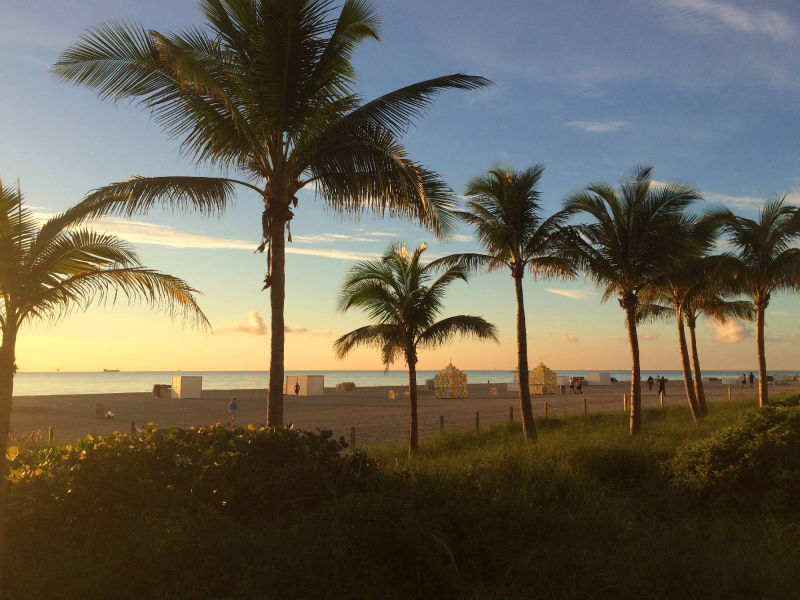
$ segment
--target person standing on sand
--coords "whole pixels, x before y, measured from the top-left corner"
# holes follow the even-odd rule
[[[582,395],[582,378],[576,378],[576,395]]]
[[[740,380],[741,384],[741,386],[740,391],[745,389],[746,388],[747,380],[745,373],[742,373]]]
[[[659,386],[658,391],[659,395],[662,394],[666,395],[666,389],[665,385],[666,383],[666,379],[662,376],[659,375]]]
[[[296,382],[295,386],[294,387],[294,392],[296,396],[299,396],[300,388],[299,382]]]
[[[232,429],[235,428],[235,424],[238,411],[237,397],[233,395],[233,397],[228,404],[227,408],[227,412],[229,417],[229,425]]]
[[[755,378],[753,372],[751,371],[749,375],[749,385],[752,390],[754,386],[754,382]]]
[[[572,377],[569,378],[569,383],[570,395],[572,395],[574,394],[575,386],[574,378]]]
[[[648,377],[647,382],[648,390],[651,391],[652,391],[654,384],[654,380],[652,376],[652,375]]]

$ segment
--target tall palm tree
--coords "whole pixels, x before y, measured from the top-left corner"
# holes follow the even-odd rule
[[[574,226],[569,251],[574,263],[604,289],[603,302],[615,295],[625,313],[632,358],[630,430],[633,435],[641,432],[641,391],[639,346],[636,322],[641,296],[655,285],[660,275],[659,267],[663,264],[664,257],[674,255],[676,250],[672,242],[676,220],[691,203],[700,197],[699,192],[691,187],[676,183],[653,184],[651,167],[640,167],[630,176],[622,180],[619,192],[607,183],[594,184],[567,199],[564,210],[577,217],[588,218],[588,222]]]
[[[572,276],[574,271],[572,263],[559,255],[562,234],[561,227],[568,217],[561,212],[547,218],[543,217],[538,186],[545,166],[537,163],[522,172],[498,167],[490,170],[486,176],[477,176],[468,183],[465,195],[468,200],[466,211],[456,211],[456,216],[474,228],[485,253],[467,253],[452,255],[434,262],[450,265],[461,264],[470,270],[485,269],[489,271],[502,268],[509,269],[515,288],[517,308],[517,335],[520,402],[524,436],[528,439],[537,439],[530,396],[526,322],[522,283],[525,272],[529,269],[534,277]]]
[[[405,247],[396,243],[390,246],[380,259],[359,262],[349,272],[343,285],[339,300],[339,307],[342,313],[352,308],[359,308],[368,314],[374,324],[358,328],[338,338],[333,345],[336,355],[341,359],[358,346],[374,347],[381,351],[382,361],[387,367],[402,356],[408,367],[411,416],[409,439],[409,457],[417,451],[418,441],[416,365],[418,361],[418,349],[439,347],[459,335],[497,341],[496,328],[481,317],[465,315],[454,316],[434,321],[441,310],[447,286],[455,280],[467,281],[467,273],[463,266],[456,265],[445,268],[441,274],[434,279],[438,266],[431,264],[423,266],[421,258],[426,249],[425,243],[409,254]]]
[[[20,328],[28,322],[61,318],[73,310],[84,310],[95,300],[114,300],[119,292],[130,301],[139,300],[166,307],[172,315],[183,314],[204,327],[208,324],[195,299],[195,290],[178,278],[143,267],[131,246],[111,235],[97,233],[80,227],[87,217],[85,209],[73,208],[51,218],[41,225],[23,205],[22,193],[0,183],[0,329],[3,335],[0,350],[0,473],[5,474],[16,359],[16,344]],[[5,476],[0,479],[0,566],[3,562],[5,494]]]
[[[792,245],[800,239],[800,208],[786,204],[786,197],[773,196],[763,206],[755,220],[735,215],[728,208],[720,208],[712,213],[720,221],[722,230],[737,253],[737,260],[733,269],[741,291],[752,300],[755,309],[757,350],[759,366],[759,404],[762,408],[769,403],[765,348],[765,313],[773,293],[793,289],[800,289],[800,249]]]
[[[717,240],[717,226],[713,220],[692,214],[681,214],[676,216],[672,234],[673,253],[662,256],[662,263],[657,269],[658,274],[653,285],[642,293],[643,302],[639,306],[639,318],[644,319],[657,319],[674,318],[677,326],[679,348],[685,391],[693,421],[698,422],[705,416],[697,395],[697,389],[693,380],[690,354],[687,343],[685,329],[687,300],[691,292],[696,289],[698,278],[705,274],[707,261],[714,259],[706,256]]]
[[[285,245],[300,189],[312,184],[318,197],[336,212],[358,215],[366,211],[412,218],[439,235],[449,232],[452,192],[437,174],[409,159],[399,139],[439,92],[449,88],[471,90],[490,84],[485,78],[456,74],[412,84],[365,103],[356,92],[352,53],[365,39],[378,39],[378,18],[367,0],[345,0],[337,9],[332,0],[200,0],[200,6],[207,26],[162,34],[128,22],[110,22],[85,32],[80,41],[65,51],[52,70],[61,80],[94,89],[101,99],[113,102],[133,100],[146,110],[169,136],[181,140],[181,151],[197,162],[240,173],[239,178],[175,177],[138,177],[96,190],[85,202],[101,204],[100,213],[136,214],[157,203],[215,213],[229,206],[236,185],[256,192],[263,203],[260,252],[266,250],[268,267],[263,289],[269,289],[271,309],[271,347],[267,424],[283,424]]]

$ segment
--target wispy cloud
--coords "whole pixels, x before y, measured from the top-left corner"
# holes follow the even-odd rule
[[[265,336],[270,332],[262,315],[256,311],[251,311],[248,315],[247,322],[236,321],[232,323],[224,325],[216,329],[215,333],[219,334],[236,333],[260,336]],[[322,330],[313,329],[302,327],[294,327],[286,325],[283,330],[287,334],[306,334],[316,336],[328,336],[333,334],[331,329]]]
[[[658,333],[654,333],[649,330],[645,330],[638,332],[638,340],[641,342],[647,342],[656,341],[660,337]]]
[[[355,236],[346,234],[324,233],[316,234],[305,235],[301,234],[293,236],[293,241],[297,243],[318,243],[341,242],[373,242],[377,241],[375,238],[362,236]]]
[[[573,335],[568,334],[566,331],[562,331],[560,335],[562,342],[569,343],[575,343],[579,341],[579,338]]]
[[[614,132],[628,126],[628,122],[624,121],[579,121],[569,121],[565,123],[569,127],[591,133],[601,133]]]
[[[564,289],[550,288],[546,288],[547,292],[565,297],[576,300],[583,300],[593,296],[595,293],[587,291],[581,290]]]
[[[238,321],[220,327],[215,330],[216,333],[239,333],[253,335],[264,336],[268,334],[268,329],[262,316],[257,311],[251,311],[248,315],[247,323]]]
[[[687,25],[702,28],[711,25],[723,26],[734,31],[765,35],[777,41],[785,42],[796,38],[800,29],[797,23],[790,15],[772,9],[756,7],[746,8],[731,3],[714,0],[668,0],[663,4],[674,13],[678,19]]]
[[[715,331],[714,342],[730,344],[737,343],[753,336],[752,328],[739,321],[731,320],[723,324],[713,321],[706,321],[706,326]]]
[[[750,195],[735,195],[712,192],[704,192],[704,197],[708,200],[714,202],[719,202],[731,208],[756,211],[762,208],[767,199],[767,196],[762,197]],[[786,203],[797,205],[800,201],[800,191],[795,189],[786,194]]]

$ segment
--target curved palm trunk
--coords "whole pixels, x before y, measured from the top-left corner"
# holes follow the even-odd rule
[[[702,380],[702,375],[700,365],[696,339],[696,323],[693,318],[688,324],[690,339],[695,389],[698,406],[703,417],[707,416],[708,413]]]
[[[270,232],[270,273],[271,277],[270,294],[271,316],[271,344],[267,417],[267,426],[275,426],[279,427],[283,425],[283,413],[284,397],[283,390],[284,368],[284,343],[285,339],[284,322],[285,278],[285,220],[273,217]]]
[[[694,422],[700,421],[703,417],[702,412],[699,407],[693,382],[689,359],[682,312],[679,305],[676,304],[676,316],[681,359],[685,389],[692,417]]]
[[[517,328],[518,362],[520,400],[520,410],[522,417],[523,433],[525,438],[536,441],[537,436],[536,429],[534,424],[529,382],[529,373],[527,353],[527,337],[522,282],[522,277],[514,274],[514,279],[517,303]]]
[[[13,393],[13,384],[15,365],[15,350],[16,332],[5,330],[3,334],[2,346],[0,346],[0,597],[3,597],[3,566],[5,562],[6,483],[6,473],[8,468],[6,454],[10,429],[10,422]]]
[[[632,435],[641,433],[641,381],[639,348],[638,335],[636,327],[636,309],[635,304],[625,307],[626,315],[626,324],[628,331],[632,357],[631,388],[630,423],[630,432]]]
[[[417,359],[413,356],[408,359],[409,381],[409,393],[411,413],[409,437],[409,457],[411,457],[417,452],[418,446],[418,425],[417,402],[417,392],[416,369],[415,364]]]
[[[756,303],[756,328],[757,348],[759,368],[759,406],[763,408],[769,403],[765,348],[765,312],[766,306],[762,303]]]

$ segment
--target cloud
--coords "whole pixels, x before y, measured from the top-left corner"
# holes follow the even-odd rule
[[[248,319],[247,323],[237,322],[223,326],[217,329],[215,333],[240,333],[252,335],[264,336],[268,334],[268,329],[262,316],[257,311],[251,311],[248,315]]]
[[[454,234],[449,237],[449,241],[464,242],[470,242],[475,241],[475,236],[471,235],[461,234]]]
[[[730,344],[738,343],[747,338],[751,338],[753,334],[752,328],[737,320],[731,320],[721,324],[715,321],[706,321],[706,326],[715,331],[714,342]]]
[[[569,343],[575,343],[579,341],[579,338],[575,336],[571,335],[569,335],[566,331],[562,331],[560,335],[562,342]]]
[[[355,236],[344,234],[322,233],[320,234],[303,235],[303,234],[293,236],[293,241],[297,243],[314,243],[337,242],[373,242],[377,241],[375,238]]]
[[[796,37],[799,29],[797,23],[787,14],[775,10],[763,8],[745,8],[730,3],[713,0],[668,0],[664,5],[674,13],[678,19],[685,24],[701,30],[710,25],[722,26],[735,31],[765,35],[777,41],[786,42]]]
[[[585,132],[594,133],[604,133],[617,131],[627,126],[629,122],[623,121],[569,121],[564,124],[575,129],[579,129]]]
[[[173,248],[210,249],[225,249],[254,251],[258,243],[238,239],[224,238],[189,232],[181,231],[169,226],[117,218],[104,218],[87,225],[92,229],[98,232],[114,235],[131,243],[145,244]],[[285,253],[351,261],[377,258],[379,254],[374,252],[348,251],[329,248],[298,248],[288,245]],[[53,216],[55,213],[33,212],[34,217],[43,222]],[[325,241],[339,241],[329,237]],[[322,234],[328,236],[334,236],[339,234]]]
[[[638,333],[638,340],[641,342],[648,342],[655,341],[661,336],[656,333],[655,334],[649,330],[644,330],[639,332]]]
[[[215,330],[216,334],[238,333],[261,336],[265,336],[270,332],[262,315],[256,311],[252,311],[248,313],[247,323],[238,321],[220,327]],[[294,327],[286,325],[283,330],[287,334],[307,334],[315,336],[328,336],[333,333],[330,329],[323,330],[311,329],[303,327]]]
[[[576,300],[580,300],[587,299],[595,294],[592,292],[581,290],[564,289],[546,288],[547,292],[558,295],[567,297]]]

